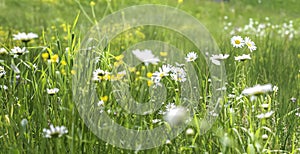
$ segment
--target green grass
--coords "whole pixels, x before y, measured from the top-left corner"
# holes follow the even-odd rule
[[[300,153],[299,117],[295,113],[300,113],[299,108],[300,75],[299,48],[300,19],[299,12],[300,1],[296,0],[260,0],[263,2],[244,0],[232,0],[228,3],[216,3],[209,0],[202,0],[185,1],[181,4],[170,0],[162,2],[157,0],[148,1],[144,0],[121,1],[115,0],[107,1],[101,0],[95,1],[96,5],[92,8],[89,1],[55,0],[1,0],[0,5],[1,12],[0,19],[0,48],[4,48],[10,51],[15,46],[27,46],[30,52],[17,58],[7,54],[0,55],[0,66],[4,67],[6,74],[0,81],[0,85],[6,85],[9,89],[0,88],[0,153],[136,153],[234,153],[275,153],[279,151],[289,153]],[[204,57],[186,37],[171,30],[154,26],[143,26],[130,29],[114,38],[103,52],[94,53],[102,59],[95,67],[112,71],[116,62],[121,62],[114,58],[133,45],[148,40],[157,40],[168,43],[183,51],[182,56],[193,50],[199,52],[197,60],[191,64],[197,70],[200,96],[193,121],[186,127],[194,130],[194,135],[187,135],[184,130],[168,144],[145,150],[131,150],[123,149],[107,143],[96,136],[85,124],[84,119],[80,116],[79,111],[87,113],[100,110],[94,103],[86,104],[81,108],[77,108],[78,101],[73,98],[82,99],[81,95],[73,95],[75,90],[72,80],[82,76],[78,72],[76,57],[82,54],[81,45],[85,35],[95,23],[109,14],[124,8],[140,4],[161,4],[176,7],[195,17],[204,24],[217,42],[222,53],[231,55],[225,61],[227,80],[227,89],[219,116],[209,131],[202,135],[197,119],[202,119],[207,111],[207,103],[210,99],[211,91],[211,85],[207,80],[211,77]],[[243,27],[252,18],[256,21],[265,22],[265,17],[269,17],[271,25],[281,25],[293,20],[295,28],[298,32],[292,40],[278,35],[276,31],[269,30],[265,37],[259,37],[254,34],[236,33],[242,37],[249,36],[259,48],[251,53],[251,60],[240,63],[234,60],[234,56],[249,53],[247,49],[236,49],[230,43],[231,35],[224,28],[224,23],[232,22],[231,30],[235,27]],[[116,102],[111,81],[104,81],[97,84],[97,97],[109,96],[104,102],[104,111],[111,110],[109,117],[126,128],[139,130],[151,129],[168,124],[163,123],[152,124],[153,119],[163,119],[163,116],[157,113],[143,116],[130,113],[121,107]],[[127,64],[120,64],[129,71],[124,80],[130,82],[130,92],[136,101],[150,100],[151,92],[148,88],[147,81],[147,73],[156,71],[160,65],[146,67],[138,64],[135,71],[131,71]],[[264,83],[270,83],[279,87],[278,92],[272,92],[258,96],[257,101],[251,101],[247,95],[237,98],[245,88]],[[182,102],[178,100],[180,84],[168,79],[162,81],[168,89],[165,104],[162,108],[169,102],[173,102],[179,106]],[[50,124],[57,126],[64,126],[68,129],[68,133],[59,138],[44,138],[43,133],[44,127],[48,129]],[[33,32],[38,34],[39,38],[31,41],[27,44],[13,39],[13,35],[19,32]],[[259,119],[255,116],[268,111],[275,111],[271,117],[266,119]],[[57,54],[60,62],[48,62],[41,57],[47,52],[53,60]],[[59,88],[59,92],[52,96],[47,93],[47,88]],[[108,131],[111,137],[124,137],[119,134]],[[263,109],[260,104],[270,104],[269,108]],[[21,126],[22,119],[27,119],[27,125]],[[229,98],[227,94],[236,94],[236,98]],[[17,66],[21,73],[14,71],[13,66]],[[262,134],[268,134],[267,140],[262,138]],[[87,72],[92,73],[95,69],[89,68]],[[293,97],[297,98],[296,102],[289,101]],[[165,57],[172,60],[179,57]],[[152,51],[158,55],[160,51]],[[229,16],[226,21],[223,16]],[[16,79],[17,74],[20,78]]]

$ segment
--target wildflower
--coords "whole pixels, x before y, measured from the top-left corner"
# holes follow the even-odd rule
[[[232,47],[241,48],[245,45],[245,43],[242,37],[240,36],[233,36],[231,39],[231,44],[234,46]]]
[[[13,47],[15,48],[11,49],[12,55],[13,53],[15,58],[19,56],[25,54],[23,53],[28,53],[29,52],[24,46],[23,48],[17,47]]]
[[[186,135],[193,135],[194,134],[194,130],[191,128],[190,128],[186,130]]]
[[[168,103],[166,106],[166,111],[170,111],[170,110],[175,108],[177,106],[173,103]]]
[[[7,54],[7,50],[4,48],[0,48],[0,55],[2,55]]]
[[[187,54],[186,58],[185,58],[187,62],[191,62],[196,60],[198,56],[195,52],[191,52]]]
[[[272,90],[276,93],[277,93],[279,88],[277,86],[273,86],[273,89]]]
[[[38,35],[34,33],[30,33],[26,34],[27,33],[21,32],[23,33],[13,34],[13,40],[19,40],[23,42],[28,42],[33,39],[38,38]]]
[[[26,119],[22,119],[20,123],[22,127],[26,127],[27,123],[28,125],[28,120]]]
[[[61,65],[65,66],[66,64],[67,66],[67,62],[64,60],[62,60],[61,63]]]
[[[245,44],[246,44],[248,48],[251,52],[256,50],[257,48],[254,42],[252,41],[251,40],[249,37],[245,37]]]
[[[48,89],[47,87],[47,92],[49,95],[53,95],[59,92],[59,89],[58,88]]]
[[[9,88],[5,85],[0,85],[0,89],[7,90]]]
[[[135,72],[136,70],[136,68],[134,67],[130,67],[128,68],[129,72]]]
[[[149,87],[153,85],[154,82],[152,80],[148,80],[147,83],[147,84]]]
[[[153,119],[152,122],[154,124],[161,122],[161,119]]]
[[[295,103],[297,100],[295,97],[293,97],[289,100],[291,100],[291,102]]]
[[[4,77],[6,75],[6,71],[5,71],[3,66],[0,66],[0,78]]]
[[[49,58],[49,54],[46,52],[47,53],[42,53],[42,55],[41,55],[44,61],[45,61]]]
[[[149,72],[145,75],[149,78],[150,78],[154,75],[150,72]]]
[[[154,74],[151,78],[152,82],[149,81],[148,84],[148,86],[154,84],[155,84],[155,88],[157,86],[161,86],[160,82],[161,78],[160,76],[154,76]]]
[[[167,142],[165,143],[169,145],[173,143],[168,139],[166,141]]]
[[[106,102],[108,100],[108,96],[104,96],[100,98],[102,99],[101,100],[104,102]]]
[[[44,136],[45,138],[60,137],[67,133],[68,133],[68,131],[66,127],[64,126],[58,126],[54,127],[51,123],[50,128],[51,129],[48,129],[44,128],[43,130]]]
[[[74,75],[76,74],[76,71],[75,70],[71,70],[71,74]]]
[[[274,111],[270,111],[270,112],[260,114],[256,116],[257,118],[262,119],[268,118],[272,116],[274,113]]]
[[[212,55],[210,58],[212,62],[213,63],[217,65],[220,65],[220,61],[228,58],[230,56],[227,54],[220,54],[218,55]]]
[[[90,6],[95,6],[97,4],[93,1],[91,1],[90,4]]]
[[[176,107],[170,110],[165,114],[164,118],[170,125],[175,126],[179,124],[184,123],[187,119],[187,112],[186,108],[182,107]]]
[[[265,139],[263,140],[268,139],[268,135],[267,134],[263,134],[262,137],[262,139]]]
[[[255,95],[262,94],[272,91],[272,86],[271,84],[259,85],[259,84],[253,87],[244,89],[242,92],[242,94],[247,95]]]
[[[250,54],[244,54],[241,56],[234,57],[236,61],[241,61],[250,60],[251,59]]]
[[[184,3],[183,2],[183,0],[178,0],[178,4]]]
[[[168,76],[170,71],[171,71],[171,66],[169,65],[164,65],[158,69],[160,70],[155,72],[151,75],[153,76],[162,78],[163,77]]]
[[[152,51],[147,49],[140,51],[142,50],[137,49],[135,50],[132,51],[132,52],[138,59],[144,63],[146,64],[144,65],[148,66],[149,63],[153,64],[157,64],[160,61],[159,58],[155,57],[155,55],[153,55]]]
[[[171,78],[175,81],[181,82],[185,82],[186,80],[186,73],[183,68],[177,67],[172,67],[171,70],[171,75],[170,73]]]
[[[104,101],[102,100],[100,100],[97,104],[97,106],[103,106],[104,105]]]
[[[50,60],[52,63],[56,63],[54,62],[58,63],[59,62],[59,58],[58,54],[53,54],[55,55],[52,55]]]
[[[92,80],[94,81],[109,80],[110,79],[109,75],[110,73],[106,71],[99,69],[98,69],[93,72],[93,76]]]
[[[165,57],[168,55],[168,52],[160,52],[160,56]]]
[[[261,104],[260,106],[265,109],[268,109],[269,108],[269,104]]]
[[[115,59],[118,61],[121,61],[124,57],[124,55],[120,54],[122,55],[116,56],[115,55]]]

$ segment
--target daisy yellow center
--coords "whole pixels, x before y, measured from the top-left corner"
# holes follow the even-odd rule
[[[253,45],[251,43],[247,43],[247,46],[251,47]]]
[[[239,40],[235,40],[235,44],[240,44],[242,42]]]

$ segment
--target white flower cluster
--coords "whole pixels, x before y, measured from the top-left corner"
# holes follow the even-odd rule
[[[23,42],[28,42],[33,39],[38,38],[38,35],[34,33],[31,32],[27,34],[24,32],[20,32],[22,33],[14,34],[13,35],[13,40],[19,40]]]
[[[170,76],[172,80],[173,80],[177,82],[185,82],[186,80],[186,73],[184,69],[182,67],[178,66],[173,66],[169,64],[165,65],[161,65],[163,66],[159,68],[159,71],[154,72],[151,78],[156,87],[157,85],[161,86],[160,82],[163,77],[165,77]]]
[[[68,131],[66,127],[64,126],[58,126],[54,127],[51,123],[50,128],[51,129],[48,129],[44,128],[43,130],[44,136],[45,138],[60,137],[67,133],[68,133]]]
[[[283,38],[287,38],[291,40],[296,36],[297,36],[298,32],[294,26],[293,22],[291,19],[288,23],[286,22],[285,22],[281,24],[273,24],[271,23],[269,18],[267,17],[266,16],[265,21],[256,21],[251,18],[249,18],[249,22],[243,26],[239,27],[233,27],[231,22],[225,22],[224,25],[224,30],[226,31],[230,30],[229,34],[231,35],[235,35],[241,33],[248,35],[252,35],[255,34],[257,38],[258,37],[266,37],[270,35],[271,36],[278,36]],[[229,18],[227,17],[225,20],[226,20]],[[231,26],[232,28],[230,31]]]

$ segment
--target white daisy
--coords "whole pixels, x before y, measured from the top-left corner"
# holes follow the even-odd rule
[[[153,119],[152,122],[154,124],[161,122],[161,119]]]
[[[298,100],[294,97],[293,97],[289,99],[291,100],[290,101],[294,103]]]
[[[247,88],[242,91],[242,94],[247,95],[254,95],[263,94],[269,92],[273,91],[272,90],[272,86],[271,84],[259,85],[259,84],[253,87]]]
[[[245,44],[246,44],[248,48],[251,52],[256,50],[257,48],[254,42],[252,41],[251,40],[249,37],[245,37]]]
[[[195,52],[191,52],[187,54],[186,58],[185,58],[187,62],[191,62],[196,60],[198,56]]]
[[[13,40],[19,40],[23,42],[28,42],[33,39],[38,38],[38,35],[34,33],[30,33],[26,34],[27,33],[21,32],[23,33],[13,34]]]
[[[245,43],[242,37],[240,36],[233,36],[231,39],[231,44],[234,46],[232,47],[241,48],[245,45]]]
[[[256,116],[257,118],[262,119],[268,118],[272,116],[274,113],[274,111],[270,111],[270,112],[260,114]]]
[[[153,73],[153,76],[158,77],[159,76],[161,78],[169,75],[170,70],[171,72],[171,67],[173,66],[170,65],[164,65],[158,69],[160,70]]]
[[[277,86],[273,86],[273,91],[277,93],[279,88]]]
[[[170,75],[172,79],[172,80],[180,82],[185,82],[186,80],[186,73],[184,69],[180,67],[172,67],[171,69],[171,73]]]
[[[7,50],[4,48],[0,48],[0,55],[7,54]]]
[[[0,89],[7,90],[9,88],[5,85],[0,85]]]
[[[161,77],[160,74],[153,74],[151,78],[152,82],[153,80],[154,86],[154,87],[161,86],[162,86],[160,82],[161,81]]]
[[[250,60],[251,59],[250,54],[242,54],[244,55],[234,57],[236,61],[241,61]]]
[[[102,80],[109,80],[110,79],[109,75],[110,77],[110,73],[108,71],[100,70],[102,69],[98,69],[94,71],[93,74],[92,80],[95,81],[99,81],[100,82]]]
[[[23,48],[17,47],[13,47],[15,48],[11,49],[11,53],[14,54],[14,57],[17,57],[24,54],[29,52],[24,46]]]
[[[194,135],[194,130],[192,128],[188,128],[186,131],[186,135]]]
[[[212,55],[210,58],[210,59],[212,62],[213,63],[217,65],[220,65],[220,61],[228,58],[230,56],[227,54],[221,54],[217,55]]]
[[[146,49],[141,51],[142,50],[137,49],[135,50],[132,51],[132,52],[138,59],[144,63],[146,64],[144,65],[148,66],[149,63],[153,64],[157,64],[160,61],[159,58],[158,58],[153,54],[151,50]]]
[[[262,139],[265,139],[263,140],[268,139],[268,135],[267,134],[263,134],[262,137]]]
[[[49,95],[53,95],[59,92],[59,89],[58,88],[48,89],[47,87],[47,92]]]
[[[176,105],[173,103],[168,103],[166,106],[166,111],[170,111],[172,109],[176,108]]]
[[[6,75],[6,71],[5,71],[3,66],[0,66],[0,78],[4,77]]]
[[[68,133],[68,131],[66,127],[64,126],[58,126],[54,127],[51,123],[50,128],[51,129],[48,129],[44,128],[43,130],[44,136],[45,138],[60,137],[67,133]]]
[[[265,109],[268,109],[269,108],[269,104],[262,104],[259,106]]]
[[[187,119],[188,118],[187,113],[187,109],[183,107],[176,107],[170,110],[165,114],[164,118],[170,125],[175,126],[179,124],[184,123]]]

